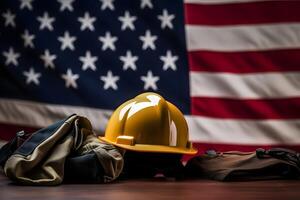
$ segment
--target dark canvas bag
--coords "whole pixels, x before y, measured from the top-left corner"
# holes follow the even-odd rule
[[[279,148],[275,148],[270,150],[258,149],[254,152],[242,152],[234,151],[218,153],[210,151],[203,155],[192,158],[185,166],[187,175],[191,177],[196,177],[207,178],[222,181],[229,181],[240,180],[244,181],[249,180],[257,180],[280,179],[297,179],[300,175],[300,154],[291,150]]]
[[[21,132],[10,142],[1,148],[0,153],[0,164],[3,166],[5,174],[12,180],[18,183],[29,185],[56,185],[61,183],[65,178],[70,180],[96,182],[109,182],[117,178],[121,172],[123,167],[123,157],[120,151],[110,144],[101,143],[93,133],[91,124],[88,119],[77,115],[72,115],[67,118],[31,134],[25,134]]]

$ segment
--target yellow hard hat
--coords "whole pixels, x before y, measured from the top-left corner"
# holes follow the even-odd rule
[[[99,137],[99,139],[106,142],[125,149],[128,150],[143,152],[177,153],[182,154],[196,154],[197,150],[192,147],[192,143],[188,141],[188,128],[187,123],[183,115],[178,108],[156,93],[149,92],[147,93],[143,93],[128,101],[119,106],[112,115],[107,125],[104,137]]]

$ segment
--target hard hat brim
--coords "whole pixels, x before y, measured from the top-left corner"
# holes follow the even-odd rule
[[[141,152],[145,152],[164,153],[173,153],[182,154],[193,155],[197,153],[198,151],[197,149],[191,148],[182,148],[169,146],[159,145],[149,145],[139,144],[131,145],[119,144],[106,139],[105,137],[100,137],[99,135],[98,139],[107,143],[111,144],[124,149],[134,151]]]

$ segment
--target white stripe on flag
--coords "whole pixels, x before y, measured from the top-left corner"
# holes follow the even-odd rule
[[[248,99],[271,98],[300,97],[300,73],[293,72],[287,73],[260,73],[242,74],[220,73],[194,72],[190,72],[190,92],[192,97],[217,97],[234,98],[241,99],[245,98]]]
[[[212,26],[188,25],[186,26],[187,38],[187,47],[189,51],[199,50],[222,51],[226,52],[245,51],[270,50],[279,49],[289,49],[300,48],[300,23],[289,23],[287,24],[275,24],[253,25],[245,25],[223,26],[218,26],[216,27]]]
[[[0,122],[10,124],[22,125],[34,127],[44,127],[49,125],[56,121],[60,120],[70,115],[75,113],[86,117],[90,120],[92,124],[94,129],[98,131],[103,133],[106,125],[109,118],[113,111],[93,108],[83,107],[77,106],[57,105],[41,103],[36,102],[19,100],[7,99],[0,99],[0,113],[4,113],[0,115]]]
[[[236,144],[255,145],[267,145],[286,144],[291,145],[296,144],[300,145],[300,134],[299,130],[300,124],[300,120],[239,120],[223,119],[219,119],[204,117],[198,117],[194,116],[192,117],[186,116],[189,125],[190,139],[195,142],[208,143]]]
[[[198,142],[226,143],[235,144],[300,144],[300,134],[299,132],[300,120],[228,120],[194,116],[185,116],[189,125],[190,135],[190,140]],[[103,133],[108,120],[112,112],[113,111],[92,108],[73,106],[63,106],[39,103],[28,101],[24,101],[4,99],[0,99],[0,113],[5,113],[0,116],[0,122],[5,123],[30,126],[35,127],[44,127],[71,114],[75,113],[87,117],[92,123],[94,128]]]
[[[269,1],[271,0],[184,0],[184,3],[202,4],[222,4],[239,3],[243,3],[256,2]]]

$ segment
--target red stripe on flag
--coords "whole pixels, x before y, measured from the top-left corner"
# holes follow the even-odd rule
[[[246,119],[295,119],[300,118],[300,98],[269,99],[254,99],[256,100],[249,99],[245,100],[218,98],[192,97],[192,114],[194,115],[221,118]]]
[[[281,72],[296,71],[300,71],[300,49],[294,50],[277,50],[269,51],[247,52],[222,52],[200,51],[188,52],[189,60],[189,64],[190,70],[195,71],[219,72],[242,73],[269,72]]]
[[[264,2],[259,2],[224,4],[185,4],[186,20],[185,20],[187,24],[214,25],[253,24],[269,23],[290,22],[300,22],[300,15],[298,14],[300,9],[300,1],[266,1]]]
[[[0,139],[3,140],[10,140],[15,137],[16,133],[22,130],[23,130],[28,133],[36,132],[34,131],[38,130],[38,128],[34,128],[25,126],[17,125],[8,124],[0,123]]]

